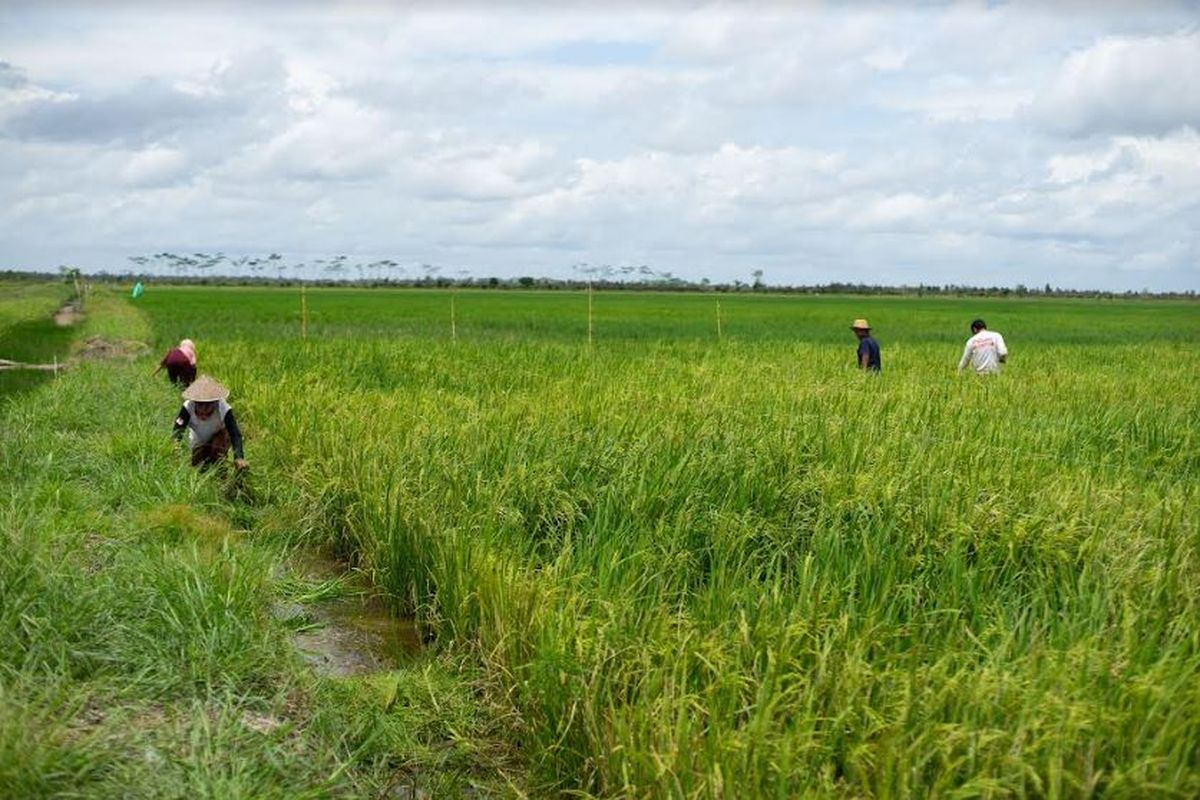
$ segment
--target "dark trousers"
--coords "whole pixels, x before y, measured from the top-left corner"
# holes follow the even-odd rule
[[[219,463],[228,453],[230,446],[230,438],[227,430],[222,428],[206,443],[193,448],[191,452],[191,462],[193,466],[207,467]]]
[[[184,388],[188,387],[196,378],[196,367],[189,364],[178,365],[174,364],[167,365],[168,379],[174,384]]]

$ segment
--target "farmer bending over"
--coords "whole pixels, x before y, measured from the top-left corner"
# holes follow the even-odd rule
[[[173,438],[181,438],[184,429],[188,429],[192,465],[204,468],[222,462],[232,445],[235,457],[235,465],[239,470],[249,466],[244,458],[242,438],[232,409],[226,401],[229,391],[209,375],[200,375],[182,394],[184,402],[174,423]]]
[[[170,349],[162,359],[152,375],[157,375],[165,366],[170,382],[186,387],[196,379],[197,369],[197,361],[194,343],[189,339],[184,339],[174,348]]]

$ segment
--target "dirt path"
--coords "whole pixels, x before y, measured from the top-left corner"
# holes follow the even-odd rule
[[[60,327],[70,327],[80,322],[84,317],[79,300],[72,300],[63,305],[54,315],[53,319],[56,325]]]

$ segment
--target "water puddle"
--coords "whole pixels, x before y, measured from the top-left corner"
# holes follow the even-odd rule
[[[296,649],[317,674],[329,677],[361,676],[394,669],[420,651],[422,642],[419,629],[414,620],[394,617],[379,597],[371,591],[367,581],[338,562],[309,555],[292,562],[292,574],[299,577],[285,582],[284,587],[293,599],[279,600],[273,605],[272,613],[294,629],[291,639]]]

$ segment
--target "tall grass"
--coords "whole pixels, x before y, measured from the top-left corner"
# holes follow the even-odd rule
[[[302,347],[268,295],[246,295],[238,319],[203,314],[231,295],[161,291],[150,310],[208,340],[212,369],[230,382],[258,436],[254,457],[302,493],[310,541],[324,541],[368,570],[401,610],[415,611],[442,637],[474,652],[523,721],[518,735],[545,788],[605,796],[1190,796],[1200,792],[1200,653],[1195,625],[1200,604],[1197,522],[1197,325],[1193,306],[1029,301],[731,298],[723,304],[727,336],[716,346],[709,298],[596,296],[596,346],[588,349],[582,296],[459,295],[459,343],[446,342],[442,305],[413,293],[311,293],[312,339]],[[1014,353],[1006,374],[988,382],[953,374],[966,319],[981,314],[1008,337]],[[846,320],[864,312],[882,332],[886,370],[878,379],[856,373]]]
[[[308,441],[307,486],[345,549],[359,556],[399,601],[422,612],[448,636],[473,642],[508,686],[551,783],[607,794],[746,794],[783,797],[812,792],[902,796],[966,789],[1040,795],[1193,790],[1197,787],[1197,605],[1195,405],[1159,399],[1186,397],[1187,375],[1163,378],[1134,351],[1106,351],[1108,366],[1074,374],[1046,370],[1066,353],[1029,354],[1029,366],[990,384],[934,376],[934,352],[915,352],[923,379],[861,380],[819,349],[799,348],[773,360],[756,347],[645,356],[626,351],[588,362],[569,357],[536,364],[537,379],[493,351],[444,361],[427,388],[357,396],[303,387],[306,404],[322,411],[303,435],[281,419],[283,435]],[[422,364],[422,357],[400,344],[395,363]],[[488,389],[464,396],[459,378],[469,375]]]
[[[321,680],[308,672],[268,610],[279,585],[287,584],[289,486],[265,480],[254,502],[229,502],[220,475],[194,471],[168,435],[179,391],[150,376],[152,362],[88,359],[62,375],[0,404],[0,797],[213,797],[278,798],[380,796],[402,781],[451,797],[492,778],[491,761],[475,756],[492,742],[486,707],[472,701],[472,680],[449,680],[455,663],[430,654],[385,676],[393,699],[388,706],[382,688],[369,680]],[[89,298],[89,317],[74,337],[103,336],[111,341],[150,340],[152,330],[134,306],[102,290]]]

